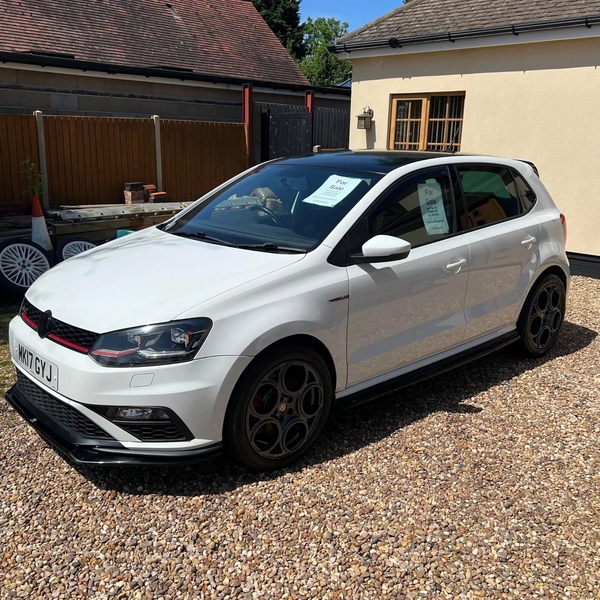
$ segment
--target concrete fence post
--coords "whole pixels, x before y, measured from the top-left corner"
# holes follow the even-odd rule
[[[48,183],[48,178],[46,152],[45,141],[43,117],[42,111],[37,110],[33,112],[36,120],[39,155],[39,160],[38,169],[42,177],[42,185],[43,189],[42,194],[42,203],[44,209],[50,209],[50,197]]]
[[[156,168],[156,184],[158,193],[163,191],[162,165],[161,148],[160,118],[158,115],[153,115],[152,119],[154,123],[155,135]]]

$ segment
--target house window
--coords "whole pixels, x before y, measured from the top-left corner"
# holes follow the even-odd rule
[[[461,141],[465,94],[461,93],[440,95],[428,94],[416,96],[392,96],[392,106],[389,145],[389,149],[404,150],[459,151]]]

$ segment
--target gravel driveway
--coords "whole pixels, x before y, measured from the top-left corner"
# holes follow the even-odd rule
[[[193,468],[100,470],[75,468],[52,451],[4,402],[0,402],[0,593],[3,598],[321,598],[579,598],[587,600],[600,598],[600,370],[600,281],[574,277],[562,338],[548,359],[533,362],[515,359],[510,348],[455,371],[334,417],[323,440],[299,466],[269,475],[255,475],[222,460]],[[10,383],[5,333],[0,331],[0,391]]]

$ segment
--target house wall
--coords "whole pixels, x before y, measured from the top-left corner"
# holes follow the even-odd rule
[[[373,127],[367,132],[356,129],[355,118],[352,123],[350,144],[352,149],[387,149],[390,114],[390,95],[402,93],[466,92],[461,151],[532,160],[538,166],[542,180],[568,221],[568,250],[600,256],[600,193],[597,182],[600,160],[600,38],[537,43],[491,48],[411,54],[377,58],[353,59],[352,115],[358,115],[367,104],[374,110]]]
[[[241,85],[216,85],[196,82],[115,75],[87,72],[69,72],[65,69],[57,69],[21,66],[9,66],[0,64],[0,114],[29,114],[36,109],[50,115],[137,117],[146,118],[155,114],[165,118],[229,122],[242,122]],[[269,102],[285,104],[304,104],[304,94],[278,91],[255,91],[256,102]],[[336,108],[349,106],[349,96],[323,96],[319,95],[316,102],[319,106]]]
[[[196,87],[146,81],[126,80],[113,77],[101,77],[6,68],[0,68],[0,113],[29,114],[34,110],[41,110],[46,114],[58,114],[87,116],[148,117],[155,114],[168,118],[196,119],[237,122],[241,122],[241,93],[228,90]]]

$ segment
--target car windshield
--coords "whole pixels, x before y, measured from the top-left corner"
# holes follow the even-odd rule
[[[348,212],[382,176],[373,173],[295,164],[271,163],[253,172],[164,226],[164,230],[170,233],[213,243],[218,243],[256,250],[280,252],[307,252],[317,247]]]

